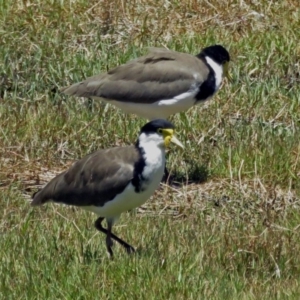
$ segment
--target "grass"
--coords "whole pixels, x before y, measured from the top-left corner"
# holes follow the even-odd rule
[[[263,1],[140,1],[19,1],[0,1],[0,67],[0,187],[1,191],[0,248],[0,298],[9,299],[217,299],[298,299],[300,294],[299,194],[300,146],[299,142],[300,64],[298,1],[286,0],[277,2]],[[132,115],[125,115],[113,107],[57,94],[57,88],[111,68],[145,53],[148,46],[158,46],[196,54],[203,46],[220,43],[229,48],[233,62],[231,68],[233,82],[225,82],[219,93],[207,104],[172,118],[177,128],[177,136],[187,145],[184,153],[171,149],[168,160],[169,168],[180,180],[179,186],[162,186],[151,200],[136,211],[124,214],[115,229],[116,233],[139,249],[137,254],[129,258],[119,246],[115,246],[116,259],[112,262],[106,257],[104,237],[92,227],[96,216],[74,208],[50,205],[34,210],[29,207],[29,197],[38,188],[77,159],[96,149],[129,144],[135,141],[139,127],[146,122]]]

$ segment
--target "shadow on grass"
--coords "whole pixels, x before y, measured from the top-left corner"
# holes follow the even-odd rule
[[[208,181],[209,171],[206,165],[200,165],[193,163],[189,163],[190,167],[189,167],[187,172],[179,171],[175,170],[170,172],[170,174],[169,174],[163,178],[163,181],[167,184],[173,186],[178,186],[194,184],[199,184]]]

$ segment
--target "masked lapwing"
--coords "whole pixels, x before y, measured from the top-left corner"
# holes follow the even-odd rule
[[[177,138],[173,135],[174,131],[173,124],[165,120],[158,119],[150,122],[142,127],[136,144],[132,146],[110,148],[105,150],[99,150],[83,158],[75,163],[66,171],[53,178],[45,187],[33,195],[32,206],[37,206],[49,202],[61,203],[63,204],[77,206],[97,214],[98,218],[95,223],[95,227],[100,231],[106,234],[106,244],[107,250],[111,257],[113,256],[112,245],[112,238],[118,242],[130,253],[134,251],[133,247],[112,233],[112,226],[119,217],[121,213],[135,208],[143,204],[154,192],[158,187],[160,183],[164,172],[165,160],[165,149],[172,142],[183,148],[183,146]],[[105,218],[107,222],[107,229],[102,226],[102,222]]]
[[[203,102],[211,98],[220,87],[222,81],[223,75],[228,75],[228,65],[230,58],[228,51],[222,45],[214,45],[203,49],[198,55],[194,56],[186,53],[182,53],[160,48],[152,48],[148,54],[112,69],[105,73],[88,78],[83,81],[61,89],[63,93],[80,97],[86,97],[94,99],[99,99],[109,103],[113,104],[128,113],[132,113],[150,120],[158,118],[166,119],[170,115],[187,110],[193,106]]]

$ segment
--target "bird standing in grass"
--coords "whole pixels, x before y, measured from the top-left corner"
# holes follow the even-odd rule
[[[80,97],[85,97],[103,100],[116,106],[128,113],[132,113],[151,120],[159,118],[164,119],[176,113],[188,110],[191,107],[211,98],[220,87],[223,75],[228,75],[228,65],[230,58],[228,51],[222,45],[214,45],[203,49],[198,55],[194,56],[186,53],[182,53],[160,48],[152,48],[148,54],[112,69],[105,73],[88,78],[83,81],[61,89],[63,93]]]
[[[134,248],[130,245],[112,233],[112,229],[113,225],[122,212],[130,210],[143,204],[154,192],[158,187],[164,173],[165,161],[165,149],[172,142],[183,148],[183,146],[174,135],[174,126],[169,122],[165,120],[153,120],[142,127],[137,141],[134,146],[121,147],[117,147],[104,150],[99,150],[83,158],[75,163],[66,171],[60,174],[53,179],[42,189],[34,194],[31,206],[37,206],[52,201],[58,203],[77,206],[97,214],[98,218],[95,223],[95,227],[100,231],[106,234],[106,245],[108,253],[113,257],[112,244],[112,239],[116,240],[126,249],[128,253],[134,252]],[[107,229],[102,226],[102,222],[105,218],[107,222]]]

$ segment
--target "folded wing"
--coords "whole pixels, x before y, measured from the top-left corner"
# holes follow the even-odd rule
[[[198,58],[189,54],[172,51],[158,48],[154,48],[146,55],[119,66],[103,74],[97,75],[60,90],[66,94],[83,97],[102,98],[106,100],[113,100],[136,103],[143,101],[143,103],[151,103],[165,99],[171,99],[190,90],[200,86],[208,75],[209,71],[205,64]]]
[[[94,205],[98,206],[102,206],[108,201],[112,199],[118,194],[122,192],[133,178],[134,165],[140,156],[134,147],[124,147],[122,148],[114,148],[107,150],[100,150],[85,157],[77,162],[68,170],[60,174],[54,178],[41,190],[36,193],[31,204],[34,206],[41,205],[48,201],[61,202],[69,205],[82,206]]]

